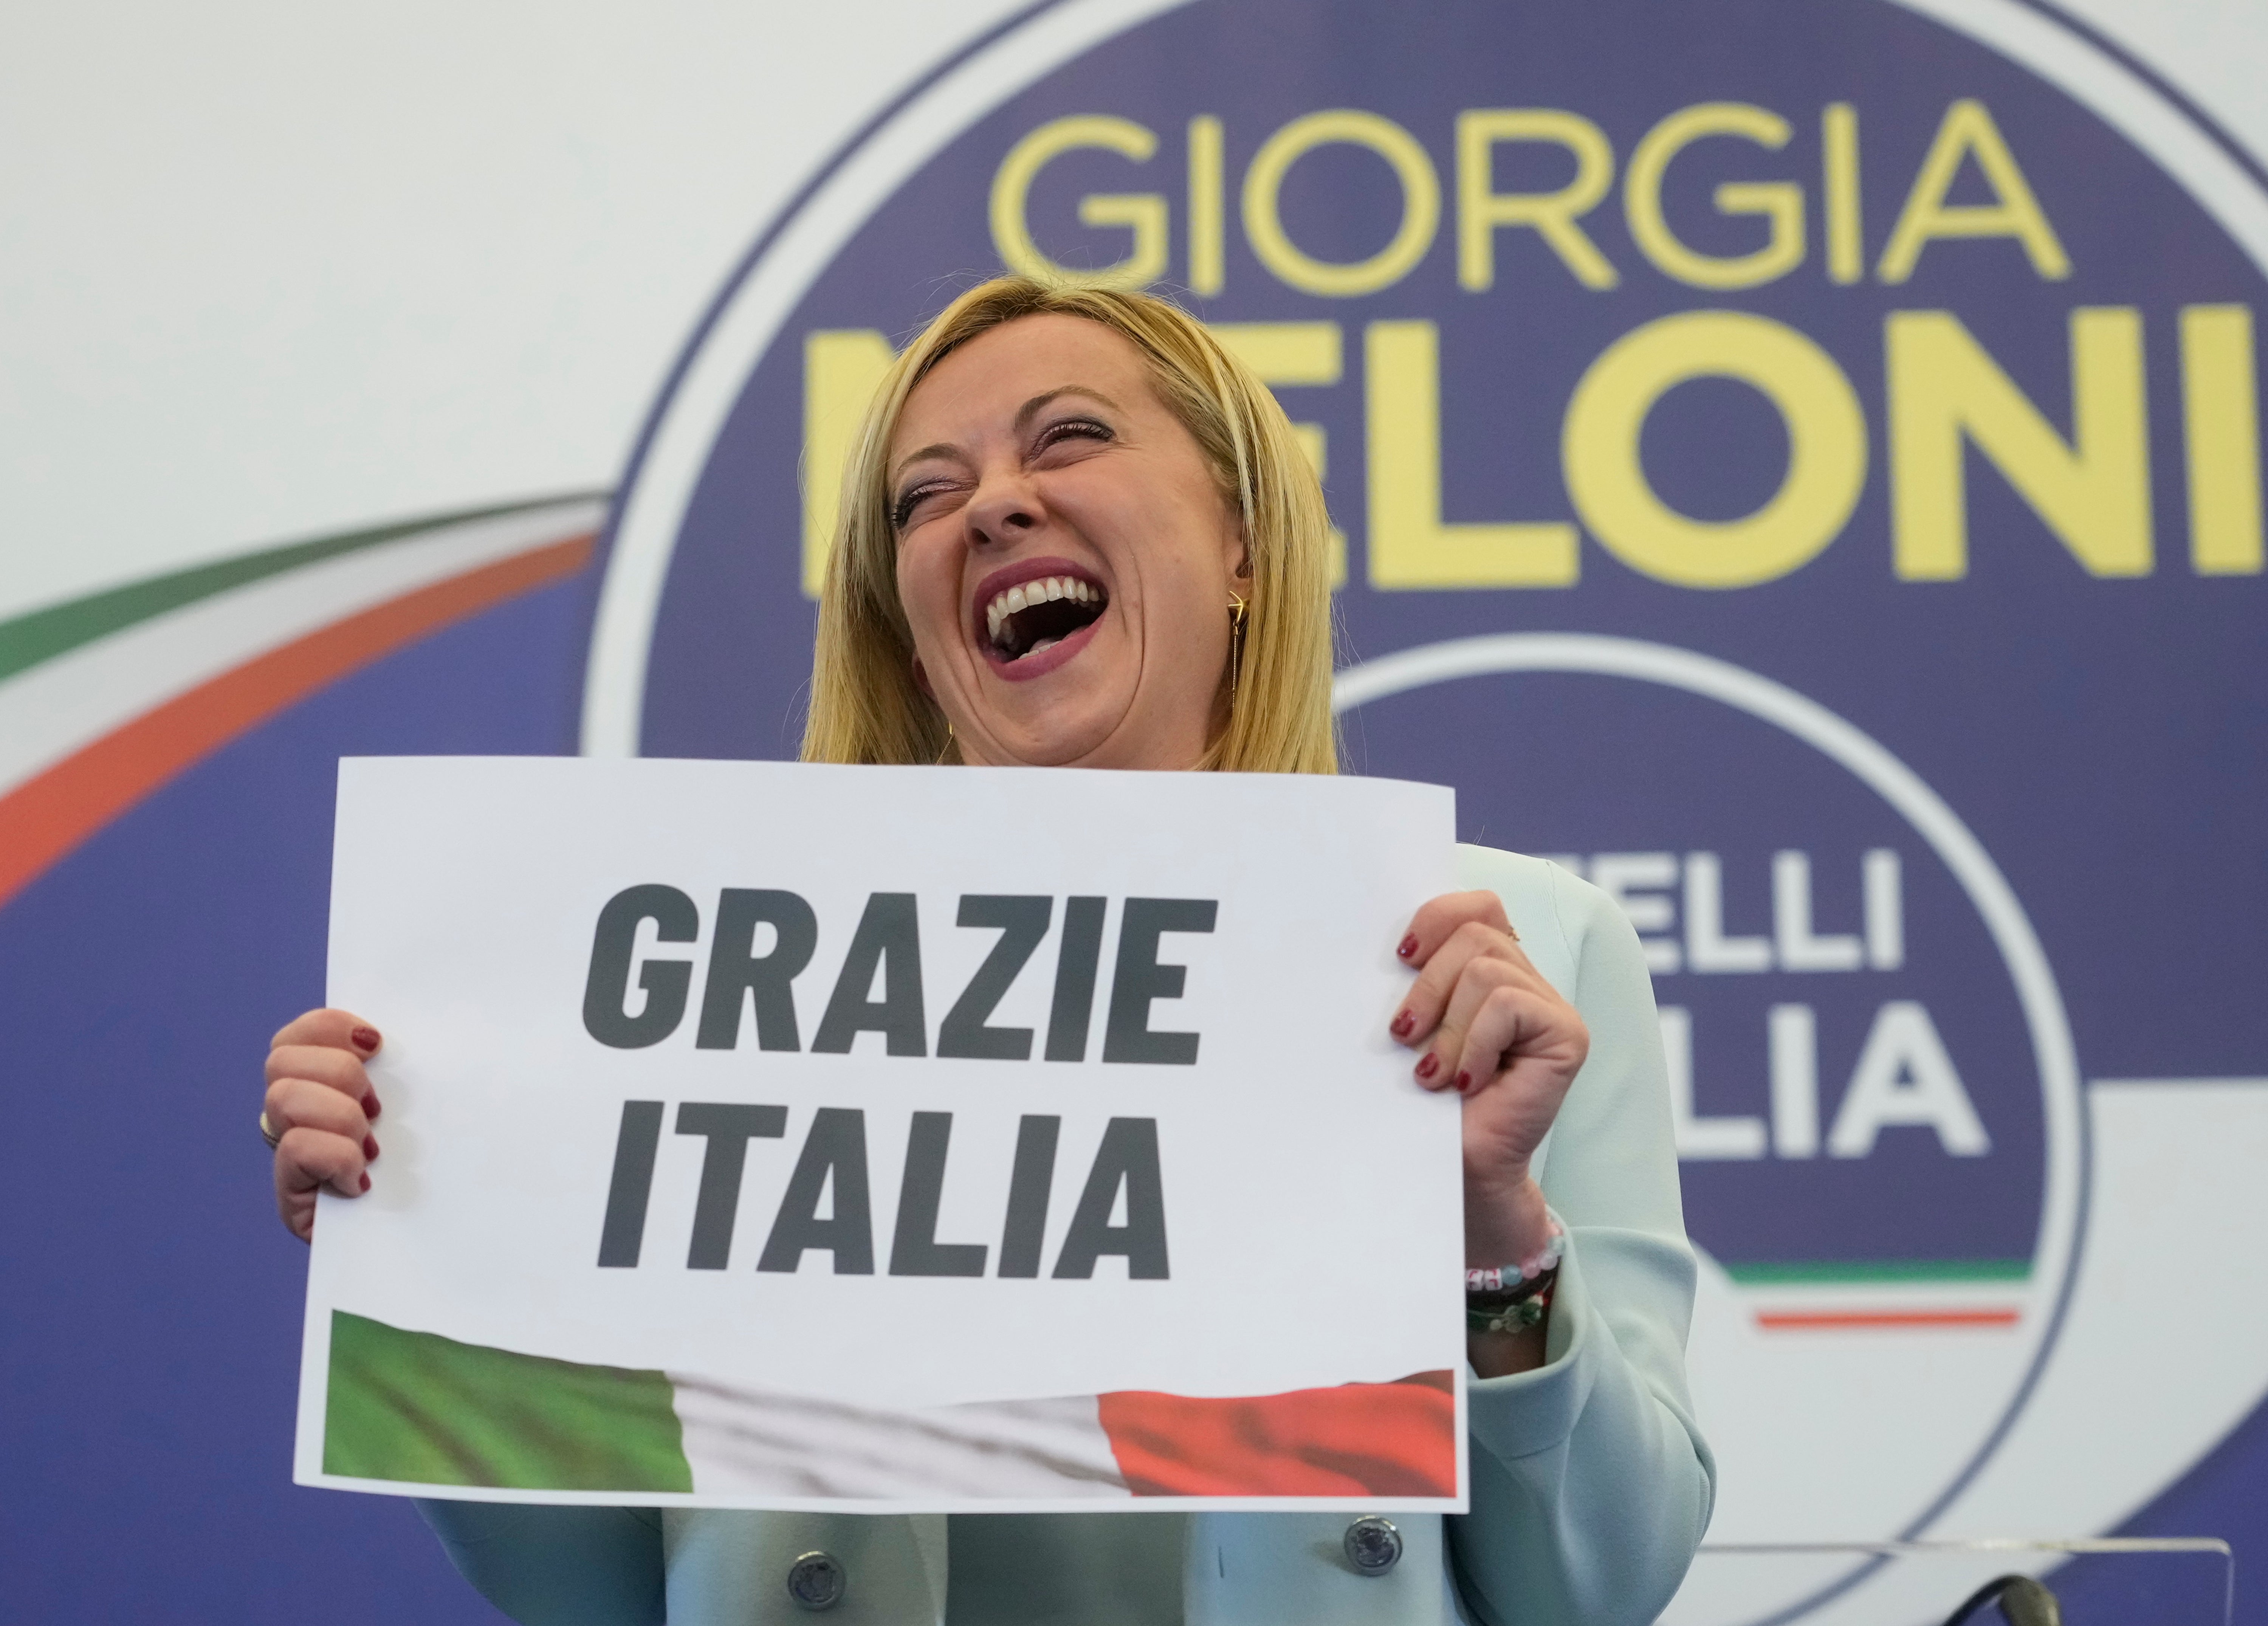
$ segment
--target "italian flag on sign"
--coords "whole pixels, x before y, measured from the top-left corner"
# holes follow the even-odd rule
[[[1452,1497],[1455,1494],[1455,1395],[1450,1372],[1249,1398],[1194,1398],[1142,1391],[897,1410],[770,1393],[684,1373],[578,1364],[462,1343],[338,1311],[333,1312],[322,1467],[328,1475],[431,1485],[556,1491],[865,1499],[1189,1497]]]

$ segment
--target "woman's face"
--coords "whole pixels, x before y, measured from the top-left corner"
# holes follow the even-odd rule
[[[1248,587],[1241,532],[1195,440],[1154,393],[1142,353],[1114,330],[1077,317],[1043,313],[994,327],[956,350],[926,376],[904,404],[889,451],[888,488],[898,538],[896,583],[915,642],[917,677],[951,719],[964,760],[979,764],[1178,769],[1194,766],[1210,740],[1231,640],[1230,596]]]

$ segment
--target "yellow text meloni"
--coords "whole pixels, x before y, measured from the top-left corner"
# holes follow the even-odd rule
[[[1432,320],[1370,320],[1359,331],[1366,493],[1365,578],[1373,589],[1566,588],[1580,580],[1582,531],[1631,569],[1690,588],[1740,588],[1782,578],[1815,557],[1838,537],[1867,485],[1871,438],[1867,411],[1845,369],[1825,348],[1793,327],[1755,313],[1698,309],[1653,320],[1616,338],[1587,367],[1566,401],[1557,450],[1570,516],[1449,520],[1442,507],[1440,328]],[[1969,452],[2008,485],[2087,575],[2108,578],[2147,577],[2157,566],[2143,319],[2135,307],[2102,305],[2068,312],[2068,412],[2031,400],[1955,313],[1928,309],[1891,311],[1883,321],[1891,569],[1903,581],[1957,581],[1970,570]],[[2183,306],[2177,317],[2190,569],[2204,576],[2257,575],[2264,564],[2254,315],[2246,305]],[[1703,378],[1731,379],[1758,392],[1785,423],[1788,451],[1777,490],[1754,512],[1729,522],[1698,519],[1675,510],[1655,491],[1640,453],[1642,429],[1654,406],[1680,384]],[[816,597],[838,513],[841,475],[858,421],[894,352],[879,330],[816,330],[805,335],[803,583]],[[1216,324],[1224,343],[1279,392],[1340,386],[1353,348],[1339,322]],[[1320,475],[1329,472],[1322,426],[1296,425]],[[1543,449],[1507,448],[1511,458],[1536,457]]]

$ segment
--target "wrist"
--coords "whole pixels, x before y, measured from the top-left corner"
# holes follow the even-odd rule
[[[1494,1269],[1534,1256],[1547,1247],[1553,1233],[1553,1223],[1541,1187],[1523,1172],[1515,1181],[1495,1180],[1482,1188],[1468,1178],[1466,1195],[1466,1264],[1469,1269]]]

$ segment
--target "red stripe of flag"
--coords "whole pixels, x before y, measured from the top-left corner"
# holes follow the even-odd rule
[[[1456,1494],[1455,1401],[1450,1372],[1423,1372],[1393,1383],[1354,1384],[1253,1398],[1199,1399],[1149,1392],[1123,1392],[1099,1395],[1099,1416],[1122,1472],[1136,1496],[1355,1496],[1452,1497]]]
[[[2010,1327],[2021,1321],[2021,1312],[2014,1309],[1978,1309],[1970,1310],[1845,1312],[1758,1312],[1756,1319],[1760,1326],[1771,1330],[1818,1329]]]

